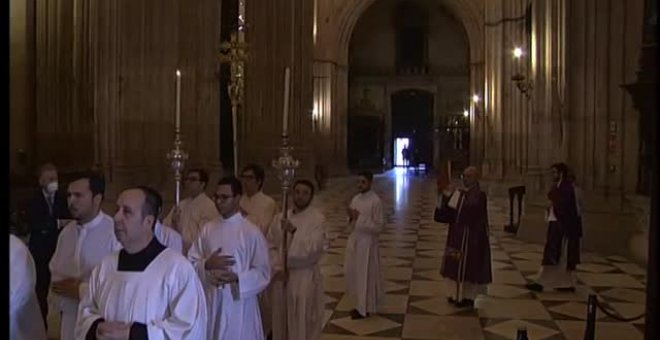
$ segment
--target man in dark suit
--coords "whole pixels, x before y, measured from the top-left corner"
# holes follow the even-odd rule
[[[62,220],[70,219],[70,214],[68,210],[66,194],[58,189],[58,176],[56,167],[52,164],[48,163],[41,166],[39,173],[39,188],[30,199],[27,204],[27,221],[30,234],[29,243],[29,249],[34,259],[36,270],[36,292],[44,321],[46,322],[48,310],[47,298],[50,284],[50,276],[49,263],[56,247]]]

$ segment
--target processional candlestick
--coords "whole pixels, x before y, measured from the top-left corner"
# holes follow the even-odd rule
[[[285,222],[288,218],[288,196],[289,190],[295,178],[295,172],[301,163],[293,157],[292,152],[293,148],[289,144],[289,138],[287,129],[288,125],[288,119],[290,84],[290,71],[288,67],[285,71],[284,102],[283,129],[281,139],[282,143],[279,149],[279,157],[272,161],[273,167],[278,170],[278,178],[280,182],[282,193],[283,209],[282,218]],[[284,335],[284,339],[288,339],[288,322],[287,297],[288,263],[288,232],[282,228],[282,260],[284,273],[283,288],[283,300],[284,323],[283,327]]]
[[[247,56],[248,44],[243,41],[243,27],[239,26],[238,34],[235,32],[231,34],[230,41],[221,44],[221,51],[220,59],[221,63],[226,63],[230,65],[231,78],[228,87],[228,94],[231,101],[232,109],[233,135],[234,165],[234,175],[238,175],[238,153],[237,130],[237,116],[239,107],[242,107],[244,98],[244,65],[247,60]]]
[[[180,129],[181,95],[181,73],[178,69],[176,72],[176,97],[175,128],[175,133],[174,148],[166,155],[174,172],[175,178],[175,204],[178,206],[180,202],[180,198],[182,175],[183,170],[185,166],[185,162],[188,158],[188,155],[182,148],[183,143],[181,139]]]

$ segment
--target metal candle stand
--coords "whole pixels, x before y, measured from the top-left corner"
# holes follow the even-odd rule
[[[172,169],[174,170],[176,187],[175,188],[175,202],[178,207],[180,202],[180,198],[182,175],[183,170],[185,166],[185,162],[188,158],[188,154],[182,149],[182,142],[179,129],[178,128],[175,132],[174,148],[167,154],[167,157],[170,162]]]
[[[289,144],[287,134],[282,134],[282,144],[279,149],[279,157],[272,162],[273,167],[278,170],[278,176],[281,185],[283,205],[283,220],[287,220],[288,216],[288,193],[294,179],[296,170],[299,166],[299,161],[293,158],[292,153],[293,148]],[[286,288],[288,277],[288,232],[283,230],[282,245],[282,259],[284,273],[283,288],[284,296],[283,301],[283,305],[285,320],[288,320]],[[284,338],[288,338],[288,321],[284,322]]]

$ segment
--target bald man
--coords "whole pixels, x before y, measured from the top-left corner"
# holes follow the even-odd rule
[[[458,189],[460,194],[458,201],[456,218],[454,222],[450,223],[441,270],[441,275],[454,283],[450,286],[451,292],[449,302],[460,308],[467,307],[473,307],[474,301],[478,295],[486,293],[488,284],[492,282],[491,261],[487,206],[487,196],[479,187],[479,173],[476,167],[469,167],[464,170],[462,177],[463,187]]]

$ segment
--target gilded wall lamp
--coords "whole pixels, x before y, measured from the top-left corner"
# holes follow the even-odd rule
[[[516,73],[512,76],[512,80],[515,84],[518,89],[522,94],[526,96],[527,99],[530,99],[531,95],[531,91],[533,88],[533,83],[529,80],[519,70],[518,66],[523,55],[523,51],[521,47],[516,47],[513,51],[513,56],[516,62]]]

